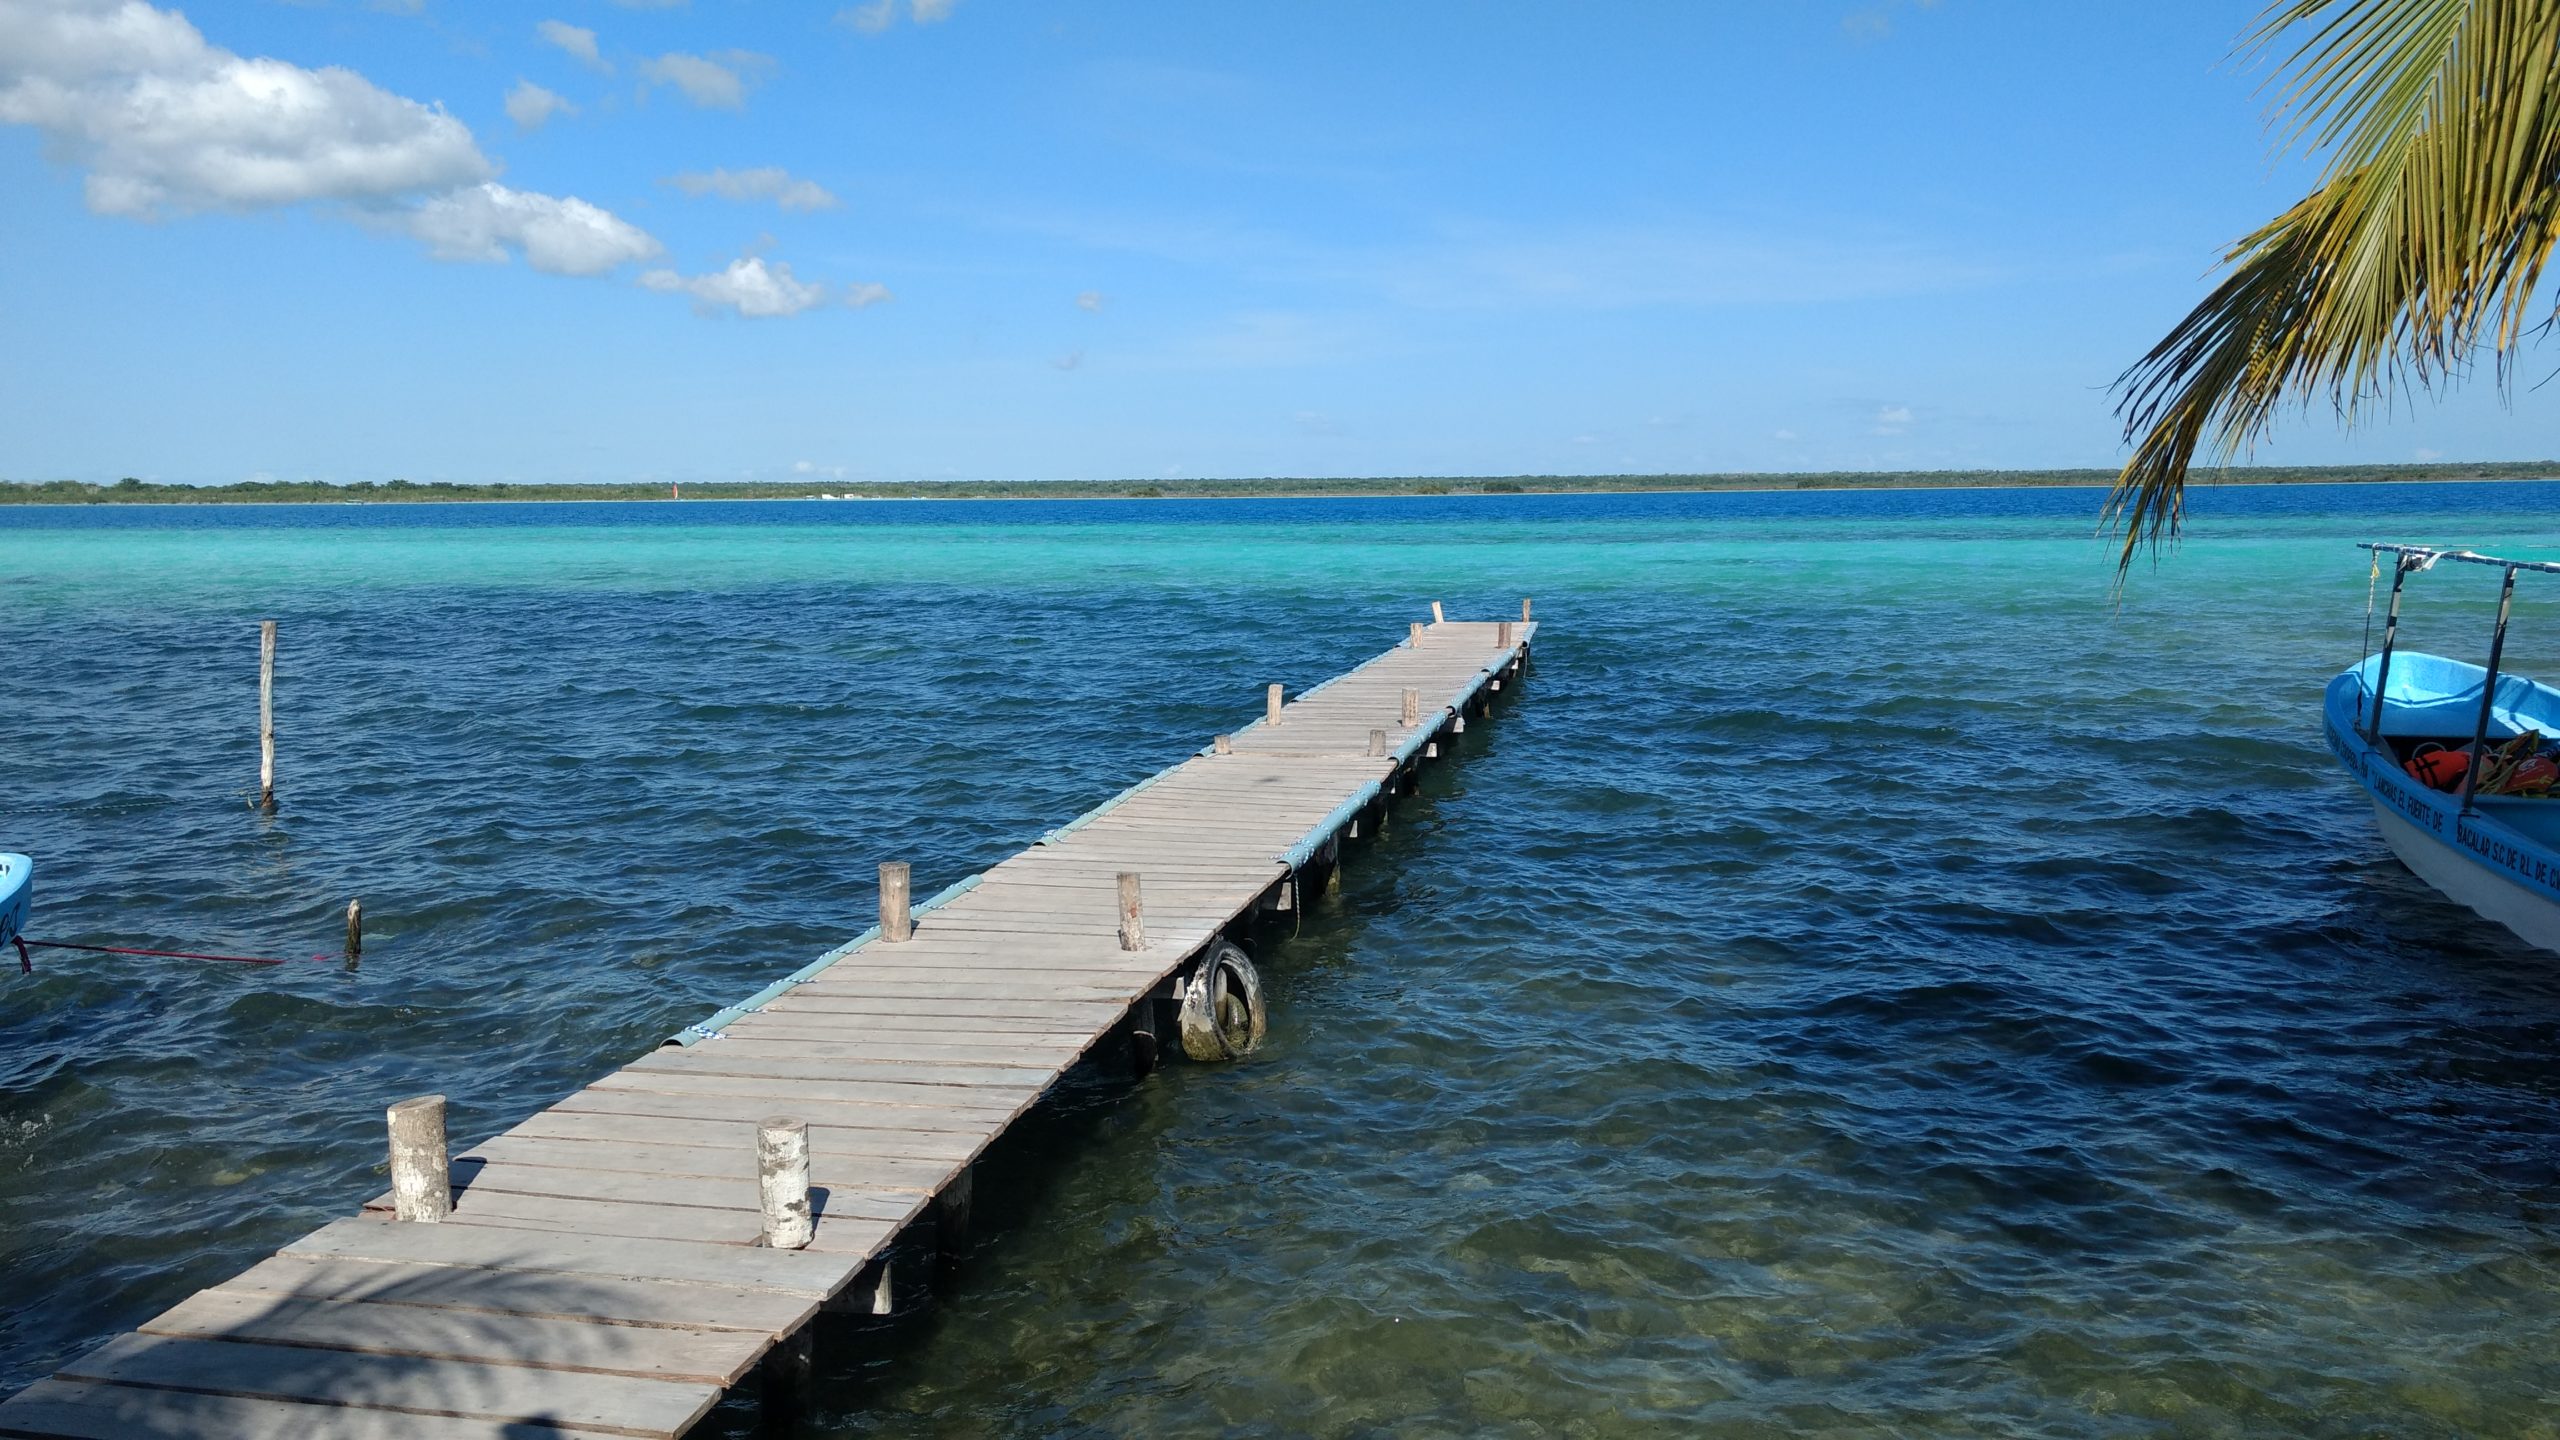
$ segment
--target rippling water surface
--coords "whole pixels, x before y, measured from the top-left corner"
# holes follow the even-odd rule
[[[990,1161],[978,1246],[947,1295],[911,1318],[828,1333],[821,1430],[849,1435],[2552,1435],[2560,1371],[2560,966],[2430,893],[2391,861],[2318,739],[2319,686],[2360,652],[2368,537],[2560,547],[2560,484],[2213,491],[2186,546],[2115,601],[2086,491],[1219,502],[0,510],[0,846],[41,857],[40,937],[308,956],[361,894],[372,929],[361,974],[41,953],[35,976],[0,974],[0,1390],[14,1388],[378,1190],[384,1101],[442,1088],[465,1141],[498,1129],[860,929],[876,860],[911,858],[921,894],[988,864],[1255,711],[1264,682],[1313,683],[1386,646],[1434,598],[1460,617],[1508,615],[1530,593],[1545,624],[1530,682],[1349,866],[1343,890],[1265,947],[1272,1040],[1248,1063],[1073,1082]],[[2477,657],[2496,577],[2443,571],[2417,582],[2412,644]],[[281,619],[279,813],[255,814],[255,620]],[[2560,675],[2560,588],[2526,586],[2511,664]]]

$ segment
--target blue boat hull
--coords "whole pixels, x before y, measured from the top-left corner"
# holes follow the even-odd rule
[[[2363,733],[2373,717],[2373,680],[2379,660],[2371,658],[2330,681],[2325,698],[2325,727],[2329,748],[2372,798],[2384,840],[2411,870],[2450,898],[2500,923],[2539,948],[2560,952],[2560,799],[2481,797],[2466,815],[2454,795],[2433,789],[2407,774],[2396,754]],[[2383,740],[2467,742],[2478,719],[2484,668],[2427,654],[2403,651],[2392,656],[2378,734]],[[2529,729],[2560,738],[2560,691],[2521,677],[2503,674],[2498,681],[2488,733],[2494,743]]]
[[[0,946],[20,937],[24,929],[31,905],[33,865],[29,857],[12,853],[0,853]]]

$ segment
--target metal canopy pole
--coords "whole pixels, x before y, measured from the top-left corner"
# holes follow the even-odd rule
[[[2474,805],[2474,791],[2484,757],[2486,734],[2492,713],[2494,697],[2509,620],[2517,567],[2509,565],[2504,572],[2492,643],[2483,684],[2483,695],[2475,726],[2469,761],[2460,793],[2461,811],[2468,814]]]
[[[2385,631],[2379,653],[2379,660],[2375,678],[2373,711],[2366,738],[2378,745],[2389,671],[2395,644],[2397,623],[2406,576],[2410,569],[2408,556],[2395,556],[2394,582],[2389,598]]]

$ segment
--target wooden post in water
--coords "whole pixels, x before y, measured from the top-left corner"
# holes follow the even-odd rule
[[[446,1128],[446,1097],[438,1093],[397,1102],[387,1110],[391,1180],[396,1220],[438,1223],[452,1213]]]
[[[1532,619],[1532,597],[1524,597],[1521,604],[1521,621],[1525,623]]]
[[[884,862],[879,865],[879,922],[883,941],[895,943],[909,941],[912,936],[912,921],[909,905],[911,872],[908,862]]]
[[[361,899],[350,899],[346,913],[345,960],[349,969],[355,969],[360,960],[362,919]]]
[[[1117,876],[1118,909],[1119,917],[1118,932],[1120,948],[1125,951],[1141,951],[1147,947],[1143,921],[1140,876],[1135,872],[1119,872]]]
[[[964,1170],[936,1195],[933,1203],[937,1250],[946,1270],[964,1254],[968,1244],[974,1205],[974,1166]]]
[[[1372,757],[1383,757],[1387,752],[1387,740],[1386,731],[1382,729],[1372,729],[1369,733],[1369,737],[1367,754]]]
[[[807,1247],[814,1235],[814,1222],[809,1193],[810,1175],[807,1127],[802,1121],[782,1116],[760,1121],[755,1137],[764,1244],[769,1248],[795,1250]]]
[[[779,1342],[767,1353],[759,1367],[759,1426],[766,1434],[783,1435],[798,1433],[814,1404],[814,1326],[805,1325]]]
[[[1275,683],[1268,686],[1266,692],[1266,709],[1265,724],[1272,726],[1281,725],[1284,700],[1284,687],[1280,684]]]
[[[260,621],[260,792],[258,808],[271,811],[275,806],[274,775],[273,685],[278,623],[273,620]]]
[[[1436,625],[1445,622],[1445,616],[1442,602],[1435,601],[1431,603],[1432,623]]]
[[[1227,734],[1218,734],[1213,737],[1213,753],[1217,755],[1229,755],[1233,753],[1232,740],[1231,736]]]
[[[1408,728],[1418,724],[1420,712],[1420,689],[1407,687],[1402,691],[1401,710],[1401,723]]]

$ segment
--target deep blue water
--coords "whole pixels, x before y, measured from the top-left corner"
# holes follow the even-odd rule
[[[1545,624],[1529,683],[1350,865],[1343,892],[1266,948],[1273,1039],[1251,1062],[1074,1085],[995,1160],[980,1246],[950,1293],[912,1320],[830,1336],[827,1423],[849,1435],[2546,1434],[2560,1368],[2560,986],[2552,961],[2438,899],[2391,861],[2318,739],[2319,686],[2360,653],[2370,538],[2560,549],[2560,483],[2204,490],[2191,539],[2117,593],[2088,490],[1324,500],[0,509],[1,846],[40,856],[44,937],[286,955],[331,949],[346,898],[362,894],[373,931],[359,975],[45,954],[34,977],[0,976],[0,1387],[12,1388],[373,1194],[386,1099],[447,1090],[461,1141],[493,1131],[860,929],[876,860],[912,859],[920,894],[984,866],[1253,712],[1263,683],[1311,684],[1388,645],[1436,598],[1458,617],[1508,614],[1530,593]],[[2470,657],[2484,646],[2494,573],[2415,581],[2411,644]],[[255,621],[280,619],[280,811],[255,814]],[[2527,587],[2510,663],[2554,675],[2560,606]]]

